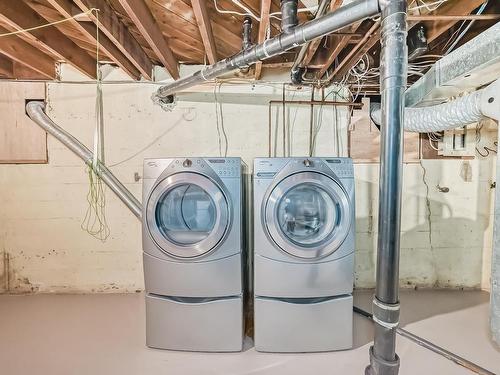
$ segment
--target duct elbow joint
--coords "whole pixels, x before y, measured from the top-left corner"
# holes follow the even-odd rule
[[[294,27],[298,25],[298,19],[297,15],[298,11],[298,0],[281,0],[281,4],[282,22],[281,21],[282,32],[287,33],[291,32]]]
[[[304,72],[304,68],[300,67],[293,67],[290,74],[291,82],[295,85],[301,85],[303,81],[302,77]]]

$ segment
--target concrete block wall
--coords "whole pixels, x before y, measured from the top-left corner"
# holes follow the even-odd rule
[[[88,178],[83,163],[50,136],[48,142],[49,163],[45,165],[0,165],[0,291],[12,293],[41,292],[73,293],[110,292],[133,292],[143,289],[140,223],[116,197],[107,191],[106,212],[111,235],[104,243],[81,230],[81,224],[87,209]],[[434,161],[405,165],[404,180],[401,273],[401,286],[468,288],[487,287],[489,278],[489,253],[491,248],[493,157],[483,159]],[[104,84],[105,139],[106,161],[113,171],[137,197],[141,199],[141,181],[134,181],[134,173],[142,174],[142,160],[147,157],[204,155],[219,156],[219,145],[213,87],[203,87],[199,93],[185,94],[170,113],[152,103],[150,98],[157,84],[122,83]],[[253,157],[268,155],[268,100],[281,99],[282,85],[224,85],[217,94],[222,106],[223,120],[228,140],[228,156],[241,156],[250,167]],[[356,244],[356,288],[369,288],[374,286],[377,221],[378,164],[356,164],[357,239]],[[95,85],[83,83],[51,83],[46,86],[47,110],[51,118],[91,148],[95,121]],[[344,108],[335,113],[331,107],[321,109],[316,109],[315,118],[322,117],[316,153],[325,156],[346,155],[348,116]],[[309,107],[291,107],[287,109],[285,129],[291,129],[286,139],[293,155],[305,155],[309,145]],[[273,137],[272,146],[278,156],[282,155],[282,129],[281,108],[277,107],[271,111]],[[309,99],[311,92],[287,92],[287,99]],[[450,188],[448,193],[439,192],[438,186]],[[429,191],[423,181],[424,167]],[[341,142],[335,143],[336,134],[341,136]]]

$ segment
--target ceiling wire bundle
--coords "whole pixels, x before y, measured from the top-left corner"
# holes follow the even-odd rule
[[[375,85],[379,83],[380,71],[380,67],[370,67],[370,60],[367,54],[364,54],[361,58],[343,77],[339,84],[347,86],[353,85],[356,87],[356,91],[353,97],[354,102],[358,98],[364,86],[368,84],[372,84]],[[437,60],[443,56],[439,55],[422,55],[417,58],[417,60],[408,64],[408,76],[423,76],[426,70],[434,65]],[[422,61],[418,61],[423,58],[427,59]]]
[[[213,0],[216,11],[222,14],[229,14],[241,16],[249,16],[258,22],[261,22],[261,18],[257,15],[249,8],[239,0],[232,0],[232,3],[237,6],[245,12],[240,12],[233,10],[227,10],[221,9],[218,5],[217,0]],[[299,8],[296,12],[315,12],[318,8],[318,6],[312,6],[314,7]],[[269,17],[282,21],[279,16],[282,12],[274,12],[269,14]]]
[[[430,12],[434,11],[439,8],[442,4],[446,3],[449,0],[440,0],[427,2],[423,0],[414,0],[409,4],[408,9],[408,11],[418,10],[424,8],[428,11]]]
[[[101,73],[99,65],[99,15],[98,10],[95,10],[96,22],[96,95],[95,109],[96,123],[94,134],[93,161],[87,168],[87,173],[89,181],[89,188],[87,196],[88,207],[85,216],[81,225],[82,229],[94,237],[104,242],[110,236],[110,230],[107,223],[105,211],[106,207],[105,186],[101,178],[102,166],[104,163],[104,149],[103,136],[104,132],[103,111],[103,98],[101,80]]]
[[[223,157],[227,157],[228,149],[228,139],[226,131],[224,124],[224,120],[222,102],[218,99],[221,91],[221,87],[224,82],[216,81],[214,85],[214,100],[216,116],[216,126],[218,137],[219,156]]]
[[[450,53],[456,46],[465,35],[472,26],[474,24],[475,20],[471,20],[468,24],[463,31],[461,31],[463,26],[468,22],[465,19],[461,24],[459,28],[455,31],[451,37],[444,46],[443,49],[447,47],[448,47],[445,53],[444,52],[445,55]],[[485,9],[489,2],[489,0],[487,0],[481,5],[476,13],[476,15],[480,15]],[[457,37],[454,39],[455,35]]]
[[[429,142],[429,146],[434,150],[439,152],[439,148],[433,145],[436,143],[442,142],[443,138],[443,133],[441,132],[429,132],[428,134],[427,132]]]

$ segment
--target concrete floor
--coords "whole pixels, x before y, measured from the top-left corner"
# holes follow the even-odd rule
[[[218,354],[176,352],[148,349],[145,345],[143,294],[109,295],[60,295],[0,296],[0,373],[12,375],[30,374],[45,375],[156,374],[195,375],[246,374],[287,375],[302,374],[363,374],[368,360],[368,350],[373,333],[372,323],[363,318],[355,315],[355,348],[348,351],[312,354],[267,354],[255,352],[249,340],[243,353]],[[474,362],[496,373],[500,373],[500,352],[488,338],[488,294],[483,292],[461,291],[414,291],[402,293],[402,327]],[[403,338],[398,337],[398,353],[401,358],[401,375],[421,374],[473,374],[468,370]],[[371,292],[357,292],[354,304],[370,311]]]

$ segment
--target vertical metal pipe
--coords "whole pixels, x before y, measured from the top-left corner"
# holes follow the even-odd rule
[[[292,83],[299,85],[302,81],[301,77],[304,69],[301,68],[301,64],[310,46],[310,41],[302,46],[295,60],[291,69],[291,79]],[[330,4],[331,0],[322,0],[319,5],[318,9],[315,15],[315,20],[323,16],[327,10],[329,4]]]
[[[252,30],[252,19],[249,17],[245,17],[243,24],[242,45],[242,50],[246,50],[252,46],[251,34]]]
[[[365,373],[372,375],[390,375],[397,374],[399,370],[399,358],[395,352],[396,332],[399,322],[399,266],[400,244],[401,207],[404,106],[404,94],[406,86],[407,62],[407,54],[406,37],[407,33],[406,18],[407,0],[379,0],[382,12],[381,31],[381,61],[380,70],[382,111],[379,198],[379,216],[377,260],[376,293],[373,302],[373,318],[376,324],[374,344],[370,349],[370,364]]]
[[[298,23],[298,19],[297,15],[298,9],[298,0],[281,0],[281,18],[282,32],[289,33]]]

